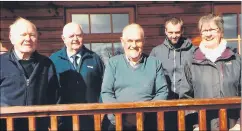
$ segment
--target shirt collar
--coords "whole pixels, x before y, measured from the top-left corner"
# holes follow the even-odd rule
[[[67,54],[67,55],[69,59],[73,59],[73,57],[77,56],[81,58],[81,50],[79,50],[76,54],[72,55],[70,55],[66,50]]]
[[[16,61],[23,60],[19,58],[16,53],[14,49],[13,50],[14,57],[18,60]],[[32,53],[29,59],[26,60],[29,60],[34,59],[33,53]]]
[[[141,56],[139,60],[134,64],[133,64],[130,59],[126,54],[125,56],[129,64],[133,67],[138,67],[138,66],[141,62],[143,58],[143,57],[142,53]]]
[[[17,55],[14,49],[13,52],[13,53],[15,57],[18,61],[21,60]]]

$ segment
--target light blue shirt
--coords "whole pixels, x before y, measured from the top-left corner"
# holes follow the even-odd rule
[[[75,56],[79,56],[78,57],[76,61],[79,66],[81,58],[81,54],[79,54],[79,52],[76,54],[70,56],[67,52],[67,55],[70,61],[73,65],[75,68],[76,68],[74,64],[74,60]]]

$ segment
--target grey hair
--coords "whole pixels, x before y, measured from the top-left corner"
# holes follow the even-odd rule
[[[207,23],[213,21],[218,27],[221,32],[224,33],[224,25],[223,27],[224,21],[221,16],[213,14],[207,14],[209,15],[202,16],[199,21],[198,26],[199,31],[201,32],[202,27],[204,23]]]

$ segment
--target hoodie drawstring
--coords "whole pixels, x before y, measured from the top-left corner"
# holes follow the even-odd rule
[[[170,53],[170,49],[169,47],[168,54],[168,60],[169,58]]]
[[[181,64],[181,60],[182,52],[180,48],[180,50],[180,66]]]

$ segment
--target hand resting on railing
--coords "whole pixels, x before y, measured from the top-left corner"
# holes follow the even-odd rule
[[[238,124],[237,124],[232,128],[228,130],[230,131],[240,131],[240,125]]]
[[[232,128],[228,130],[230,131],[240,131],[240,125],[238,124],[237,124]],[[196,127],[192,130],[195,131],[199,131],[199,127]]]
[[[192,130],[195,131],[199,131],[199,127],[196,127]]]

